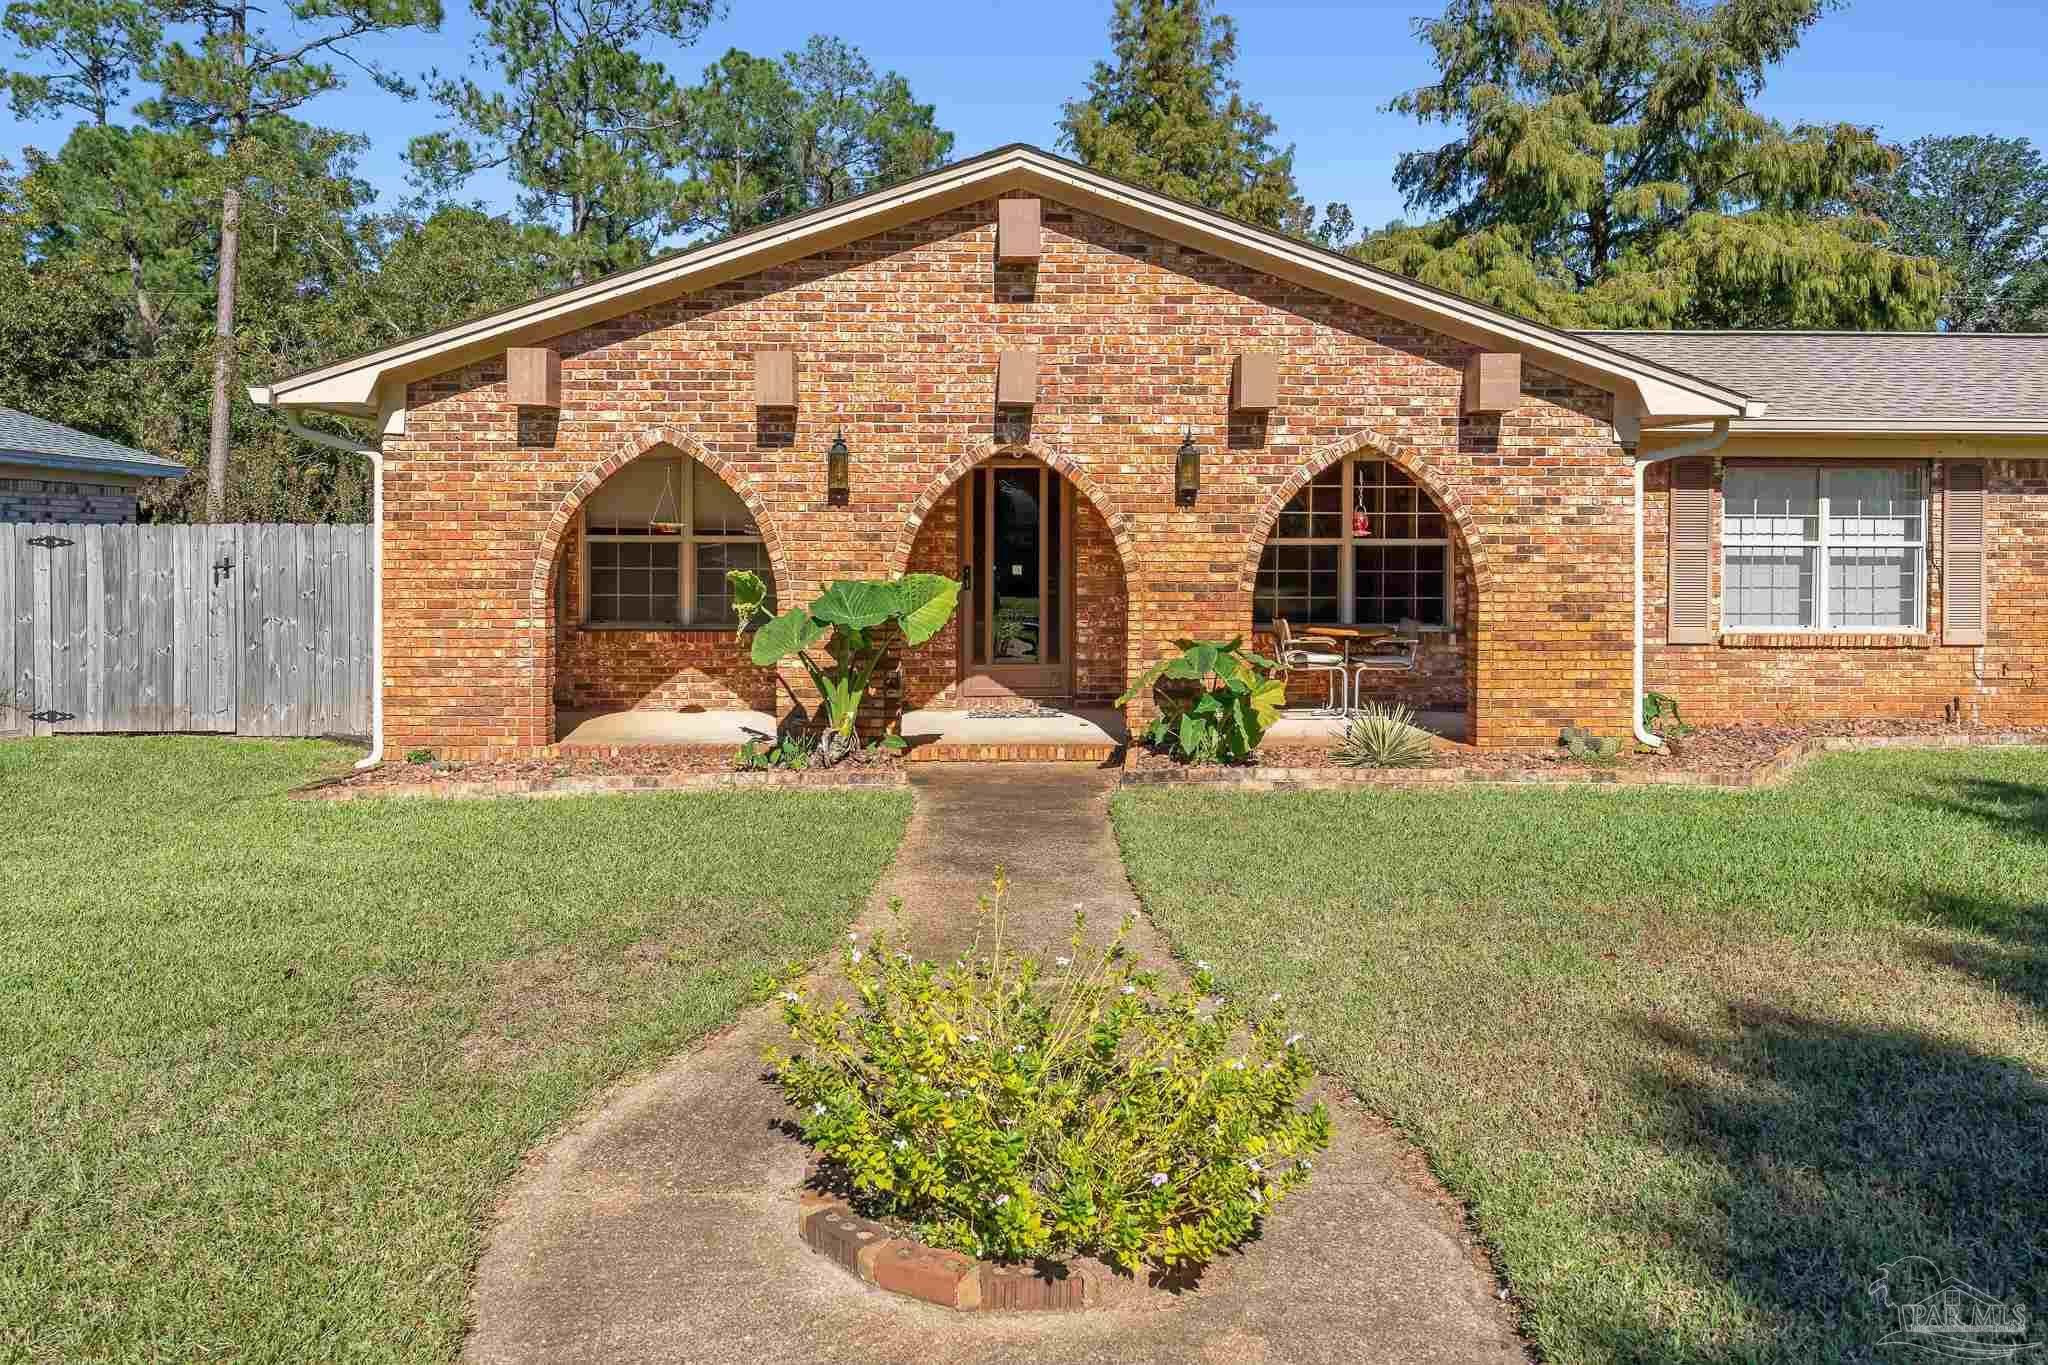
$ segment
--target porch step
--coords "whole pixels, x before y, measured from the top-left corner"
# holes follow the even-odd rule
[[[1121,756],[1123,746],[1112,743],[1080,743],[960,742],[942,741],[912,746],[905,755],[908,761],[918,763],[935,762],[984,763],[1016,762],[1021,763],[1087,763],[1100,767]]]

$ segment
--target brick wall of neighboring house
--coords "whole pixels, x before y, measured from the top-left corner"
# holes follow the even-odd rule
[[[132,524],[138,520],[138,492],[134,486],[93,481],[27,477],[0,477],[0,523],[41,521],[77,523]]]
[[[1645,528],[1646,687],[1673,696],[1689,724],[1770,723],[1876,717],[1943,719],[1959,708],[1965,721],[2037,725],[2048,723],[2048,517],[2048,461],[1989,459],[1987,463],[1985,564],[1989,610],[1984,648],[1941,644],[1943,507],[1947,462],[1933,461],[1928,497],[1926,631],[1909,634],[1722,634],[1723,461],[1715,461],[1711,502],[1711,623],[1717,638],[1707,645],[1666,644],[1669,465],[1651,465],[1646,473]]]
[[[1456,651],[1474,704],[1473,733],[1484,746],[1547,745],[1565,722],[1625,732],[1630,704],[1630,476],[1603,392],[1528,369],[1523,405],[1500,417],[1460,415],[1466,343],[1047,200],[1044,258],[1035,270],[993,265],[994,200],[964,207],[559,337],[564,395],[559,413],[508,405],[502,355],[409,386],[407,431],[387,438],[386,716],[390,742],[457,754],[535,746],[551,739],[557,692],[600,696],[604,651],[632,654],[636,680],[611,694],[682,705],[724,694],[751,698],[723,644],[686,637],[609,642],[559,630],[551,584],[578,507],[602,474],[666,441],[701,459],[746,498],[761,523],[784,601],[805,600],[833,577],[889,575],[941,553],[950,489],[994,448],[994,375],[1000,349],[1035,348],[1041,377],[1026,448],[1072,480],[1103,526],[1081,525],[1083,565],[1117,560],[1124,602],[1099,573],[1103,610],[1085,610],[1076,631],[1084,692],[1110,695],[1179,636],[1247,633],[1257,552],[1282,504],[1315,473],[1346,454],[1381,454],[1411,471],[1458,522],[1470,578]],[[1280,356],[1279,407],[1261,421],[1227,415],[1232,356],[1251,349]],[[754,349],[794,348],[799,370],[795,418],[765,424],[752,405]],[[941,636],[906,666],[912,700],[948,687],[958,639]],[[1205,451],[1201,497],[1192,508],[1173,503],[1173,460],[1185,429]],[[823,451],[841,428],[854,454],[851,505],[826,505]]]

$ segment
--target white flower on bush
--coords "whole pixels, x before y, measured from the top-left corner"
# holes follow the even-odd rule
[[[1295,1046],[1303,1040],[1303,1035],[1298,1032],[1291,1035],[1286,1039],[1285,1046],[1291,1048]]]
[[[906,1149],[908,1145],[907,1139],[899,1138],[894,1141],[893,1145],[896,1150],[901,1151]]]
[[[1232,1061],[1230,1065],[1229,1069],[1235,1071],[1241,1071],[1246,1069],[1246,1062],[1241,1058]]]
[[[1313,1164],[1308,1158],[1299,1158],[1296,1163],[1297,1167],[1304,1171],[1309,1171],[1313,1169]]]
[[[1257,1187],[1253,1187],[1249,1192],[1251,1199],[1256,1203],[1263,1203],[1263,1194],[1261,1189]]]
[[[1011,1050],[1014,1055],[1022,1055],[1026,1050],[1025,1045],[1021,1044],[1016,1044]]]
[[[1211,970],[1210,964],[1205,960],[1197,959],[1194,965],[1198,971],[1206,972]]]
[[[899,960],[907,963],[913,960],[912,955],[907,951],[899,950],[896,955]]]
[[[857,942],[859,938],[858,932],[849,932],[847,936],[849,942]]]
[[[1282,992],[1275,991],[1269,997],[1269,1003],[1279,1003],[1282,999]]]
[[[1125,984],[1121,989],[1121,993],[1126,996],[1135,994],[1137,988],[1133,985],[1129,984]]]
[[[1150,1184],[1156,1188],[1164,1186],[1168,1182],[1169,1178],[1167,1172],[1154,1172],[1150,1178]]]
[[[964,1042],[973,1043],[977,1043],[981,1040],[977,1032],[969,1032],[963,1035]]]
[[[814,1104],[812,1111],[814,1115],[823,1115],[827,1110],[827,1106],[821,1102]]]
[[[862,960],[863,955],[861,950],[857,948],[851,951],[850,958],[852,963],[857,964]]]
[[[1063,955],[1055,958],[1056,966],[1065,967],[1071,965],[1071,958]]]
[[[800,1003],[801,997],[794,992],[789,991],[785,991],[780,994],[780,998],[786,1002],[795,1003]]]
[[[1263,1172],[1263,1166],[1256,1158],[1246,1160],[1246,1164],[1251,1171],[1255,1173],[1259,1173]]]
[[[1001,1195],[993,1201],[992,1207],[999,1208],[1010,1202],[1010,1195],[1006,1193]]]

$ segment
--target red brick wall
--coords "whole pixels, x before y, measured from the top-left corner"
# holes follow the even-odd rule
[[[923,553],[918,542],[959,475],[992,450],[995,355],[1004,348],[1036,348],[1041,382],[1027,449],[1071,478],[1104,523],[1082,553],[1099,564],[1105,535],[1125,573],[1126,615],[1090,613],[1080,641],[1084,688],[1097,696],[1122,686],[1113,659],[1120,629],[1123,677],[1169,649],[1173,636],[1246,633],[1257,550],[1285,499],[1316,471],[1348,453],[1377,452],[1415,472],[1459,522],[1471,569],[1469,669],[1477,740],[1491,746],[1547,744],[1568,721],[1621,733],[1629,717],[1629,469],[1610,428],[1609,396],[1529,369],[1525,404],[1500,418],[1459,415],[1465,343],[1047,201],[1044,259],[1035,272],[993,267],[993,200],[958,209],[561,337],[563,402],[559,413],[515,409],[504,401],[502,355],[410,386],[407,432],[387,439],[387,723],[390,739],[456,753],[534,746],[552,737],[557,652],[571,668],[570,688],[599,689],[593,643],[557,632],[548,573],[581,499],[607,471],[664,439],[703,459],[751,503],[767,537],[784,600],[804,600],[830,578],[895,574]],[[683,639],[649,642],[623,695],[682,700],[723,676]],[[763,346],[798,350],[800,404],[794,420],[770,431],[752,408],[752,353]],[[1280,355],[1279,406],[1263,421],[1226,414],[1232,356],[1252,348]],[[1202,494],[1193,508],[1173,504],[1173,454],[1187,429],[1205,451]],[[825,505],[823,450],[842,427],[854,454],[851,505]],[[939,639],[911,674],[941,679],[955,642]]]
[[[1929,495],[1927,633],[1908,635],[1721,635],[1723,460],[1715,463],[1711,502],[1712,624],[1718,640],[1702,645],[1666,645],[1669,465],[1651,465],[1646,473],[1645,585],[1646,686],[1676,698],[1688,723],[1758,723],[1879,717],[1940,719],[1959,708],[1964,719],[1989,724],[2048,724],[2048,517],[2048,461],[1988,460],[1986,571],[1990,611],[1984,648],[1941,645],[1943,496],[1947,464],[1935,462]]]
[[[552,690],[556,706],[574,710],[648,709],[653,710],[742,709],[774,712],[775,673],[752,665],[731,627],[643,630],[581,625],[582,565],[578,528],[572,526],[564,537],[556,571],[560,580],[560,595],[556,597],[556,667]]]

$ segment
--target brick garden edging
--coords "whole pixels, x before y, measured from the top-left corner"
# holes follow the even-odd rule
[[[744,771],[697,773],[604,775],[463,781],[459,779],[413,783],[353,783],[346,777],[329,779],[290,791],[290,799],[336,801],[421,798],[560,797],[678,792],[683,791],[776,789],[810,790],[839,788],[890,789],[908,786],[908,774],[900,765],[883,770],[811,771]]]
[[[1859,736],[1815,736],[1795,742],[1743,773],[1630,771],[1626,768],[1551,767],[1509,771],[1480,765],[1409,769],[1166,767],[1130,768],[1136,749],[1127,756],[1121,786],[1178,785],[1222,786],[1245,791],[1333,790],[1360,787],[1424,789],[1466,785],[1511,786],[1676,786],[1715,791],[1743,791],[1778,785],[1822,753],[1882,749],[1926,750],[2043,745],[2040,733],[2002,731],[1949,735]]]
[[[1057,1280],[1022,1267],[995,1265],[956,1252],[934,1249],[894,1233],[885,1225],[859,1217],[839,1198],[807,1192],[799,1196],[798,1227],[804,1242],[865,1282],[882,1289],[956,1311],[1062,1311],[1088,1307],[1087,1281],[1078,1269]]]

